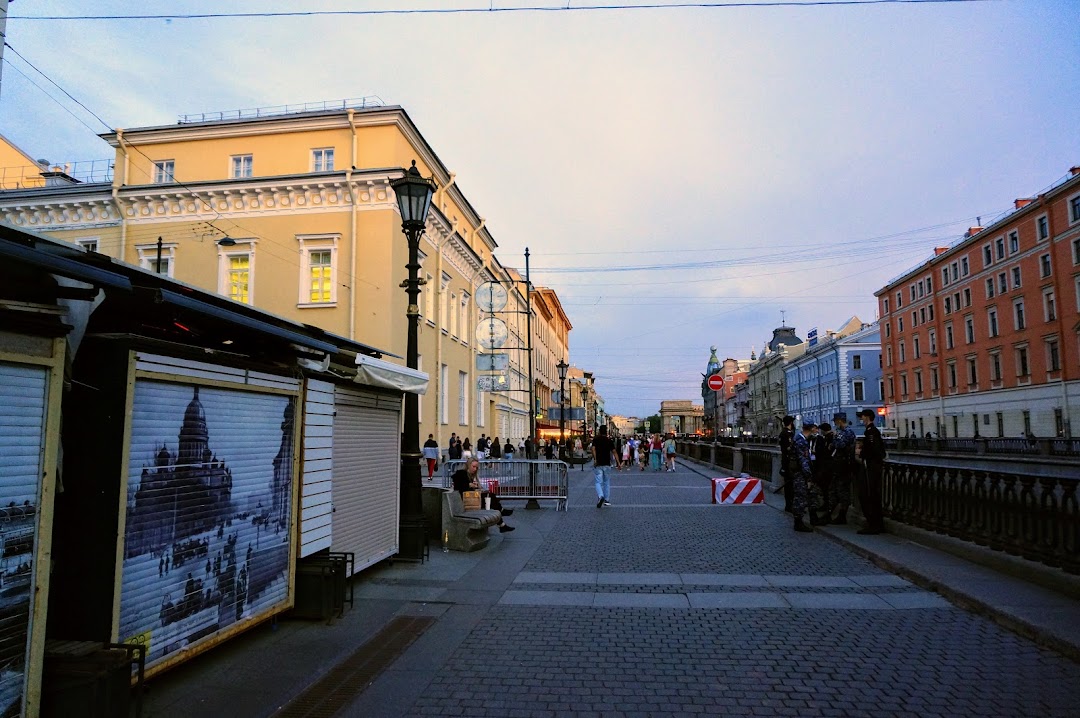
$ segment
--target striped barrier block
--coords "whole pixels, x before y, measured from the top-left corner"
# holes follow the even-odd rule
[[[759,479],[753,478],[742,478],[728,477],[728,478],[712,478],[712,503],[733,505],[738,504],[764,504],[764,493]]]

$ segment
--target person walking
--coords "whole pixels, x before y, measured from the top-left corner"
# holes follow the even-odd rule
[[[502,449],[499,438],[496,436],[491,439],[488,454],[490,459],[497,460],[502,458]]]
[[[811,477],[809,436],[815,426],[811,423],[805,423],[801,433],[793,433],[792,437],[787,480],[792,486],[792,500],[791,507],[794,518],[794,531],[799,532],[810,532],[813,530],[803,522],[803,516],[807,509],[808,500],[807,491],[807,484]]]
[[[433,439],[433,434],[429,434],[428,438],[425,442],[422,449],[422,453],[427,463],[429,480],[433,479],[433,474],[436,467],[439,456],[439,450],[438,443]]]
[[[488,439],[484,433],[482,433],[476,444],[477,458],[482,460],[486,457],[489,443]]]
[[[554,460],[555,449],[555,445],[553,439],[545,439],[544,450],[545,459],[549,461]]]
[[[851,487],[856,467],[856,437],[854,432],[848,425],[847,414],[838,412],[833,415],[833,422],[837,425],[832,444],[832,468],[833,474],[829,487],[830,524],[843,525],[847,523],[847,511],[850,504]]]
[[[503,457],[507,460],[514,460],[515,448],[511,440],[508,438],[505,443],[503,450]]]
[[[622,468],[621,462],[615,450],[614,445],[607,435],[607,426],[600,426],[597,431],[597,435],[592,446],[592,456],[594,463],[594,479],[596,491],[598,497],[597,508],[601,508],[605,506],[611,506],[610,499],[610,470],[613,460],[618,468]]]
[[[793,416],[785,415],[782,420],[783,429],[779,438],[779,443],[781,455],[781,469],[784,480],[783,489],[785,505],[784,510],[790,513],[793,512],[793,504],[794,478],[790,473],[789,467],[793,465],[792,443],[795,435],[794,424],[795,420]]]
[[[473,454],[472,449],[472,445],[470,440],[467,436],[462,443],[462,458],[467,459],[472,458]]]
[[[653,471],[658,472],[661,470],[662,458],[662,442],[659,433],[652,435],[649,451],[650,455],[650,465]]]
[[[449,441],[448,452],[448,458],[451,460],[460,460],[462,457],[462,446],[460,440],[454,435],[452,435]]]
[[[864,435],[861,451],[861,459],[864,469],[860,472],[859,493],[860,506],[866,521],[865,527],[856,533],[868,536],[884,532],[882,498],[883,465],[886,457],[884,442],[880,432],[874,423],[875,415],[873,410],[865,409],[858,413],[864,424]]]
[[[666,460],[667,472],[675,472],[676,441],[675,443],[674,434],[668,434],[667,438],[664,443],[664,452]]]

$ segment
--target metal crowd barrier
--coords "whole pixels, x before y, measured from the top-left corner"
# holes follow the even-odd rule
[[[480,461],[479,478],[484,489],[489,490],[491,480],[497,481],[497,496],[502,500],[553,500],[557,502],[556,510],[566,510],[568,497],[568,467],[565,462],[556,460],[507,460],[495,459]],[[466,464],[466,460],[451,460],[443,463],[443,489],[452,489],[452,475]]]

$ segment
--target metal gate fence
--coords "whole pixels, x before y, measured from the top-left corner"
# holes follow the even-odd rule
[[[481,460],[479,472],[481,484],[485,490],[489,490],[489,481],[497,481],[497,494],[500,500],[557,500],[556,510],[566,510],[568,495],[568,467],[566,463],[558,460],[497,460]],[[466,460],[451,460],[443,463],[443,488],[448,489],[452,488],[451,476],[458,470],[464,467]]]

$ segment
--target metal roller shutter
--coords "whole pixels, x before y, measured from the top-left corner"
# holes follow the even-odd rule
[[[400,398],[367,391],[338,387],[335,392],[336,412],[333,435],[333,522],[332,551],[354,552],[357,571],[397,553],[398,545],[400,418]]]
[[[177,652],[191,650],[221,632],[261,619],[289,605],[291,557],[294,551],[294,438],[296,396],[141,378],[135,383],[130,430],[126,515],[119,604],[118,639],[146,644],[148,668]],[[189,368],[201,377],[250,384],[252,378],[223,372],[214,376],[211,364]],[[261,387],[271,384],[262,376],[257,379]]]
[[[33,583],[33,566],[44,439],[48,370],[40,367],[0,363],[0,569],[4,594],[0,598],[0,698],[0,714],[20,714],[25,687],[28,640],[31,618],[31,587]]]
[[[300,553],[301,558],[331,547],[331,536],[333,512],[332,501],[332,437],[335,408],[333,384],[308,378],[305,390],[301,488]]]

